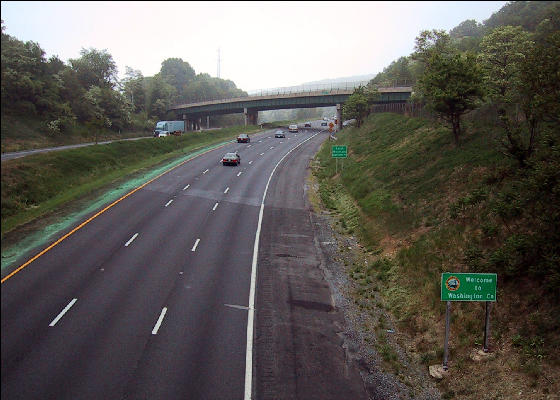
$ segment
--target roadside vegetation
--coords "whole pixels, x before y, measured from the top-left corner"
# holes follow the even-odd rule
[[[358,126],[340,131],[335,145],[348,145],[348,158],[337,162],[330,155],[332,142],[327,142],[319,152],[314,173],[319,182],[319,195],[324,206],[336,213],[338,230],[357,237],[365,250],[355,257],[348,274],[359,284],[355,301],[376,303],[378,294],[383,300],[373,306],[388,308],[407,337],[405,347],[425,366],[442,363],[445,305],[440,300],[440,276],[442,272],[490,272],[498,274],[498,299],[491,312],[491,358],[483,363],[472,361],[472,352],[482,346],[484,322],[484,304],[453,302],[450,345],[451,374],[438,383],[444,398],[517,398],[530,399],[553,398],[560,392],[560,290],[560,78],[560,5],[556,2],[516,2],[507,4],[482,25],[468,20],[450,32],[424,30],[416,39],[415,53],[399,60],[350,97],[343,110],[344,119],[356,118]],[[413,101],[428,112],[423,119],[397,114],[371,114],[375,100],[375,85],[386,79],[406,79],[414,85]],[[381,340],[375,345],[390,367],[393,358]]]
[[[153,130],[158,120],[175,119],[175,115],[167,111],[171,105],[227,98],[246,97],[247,93],[237,88],[233,81],[212,77],[205,73],[196,73],[189,63],[179,58],[168,58],[162,62],[160,72],[152,77],[144,77],[141,72],[127,66],[124,79],[119,80],[116,64],[108,50],[82,49],[79,57],[65,63],[56,56],[46,59],[45,52],[38,43],[30,41],[24,42],[7,34],[7,29],[2,19],[1,50],[2,152],[25,150],[45,145],[67,144],[94,141],[101,138],[113,139],[134,136],[145,136]],[[239,114],[211,118],[212,127],[243,125],[243,116]]]
[[[155,166],[211,145],[233,139],[240,133],[256,133],[259,128],[255,126],[234,127],[204,132],[190,132],[179,137],[174,136],[113,143],[32,155],[3,162],[1,172],[1,198],[2,236],[19,226],[46,214],[71,201],[86,195],[95,190],[122,180],[135,173],[147,170]]]
[[[493,398],[505,398],[516,389],[538,389],[540,394],[552,394],[559,389],[560,359],[556,350],[560,344],[560,312],[558,292],[558,239],[555,235],[559,204],[557,197],[558,181],[549,187],[551,175],[558,175],[558,153],[555,160],[542,161],[542,169],[528,173],[517,169],[516,164],[497,151],[493,131],[472,121],[467,121],[468,131],[460,148],[456,147],[447,127],[433,121],[386,113],[370,115],[360,128],[348,128],[339,133],[336,145],[348,145],[349,157],[336,165],[330,154],[330,141],[317,155],[318,165],[314,172],[320,183],[319,193],[323,205],[336,214],[339,231],[358,237],[365,250],[350,267],[350,276],[359,283],[358,297],[360,302],[375,301],[374,292],[382,295],[383,305],[395,316],[397,324],[410,338],[407,348],[426,366],[442,363],[445,305],[440,300],[440,273],[445,272],[494,272],[498,274],[498,297],[491,314],[491,348],[497,358],[482,365],[472,362],[469,353],[483,344],[484,308],[482,303],[454,303],[451,330],[451,375],[440,384],[443,393],[468,394],[481,394],[485,385],[496,387]]]

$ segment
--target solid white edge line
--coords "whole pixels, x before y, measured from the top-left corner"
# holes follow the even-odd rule
[[[195,242],[195,243],[192,249],[191,250],[192,252],[196,251],[196,249],[200,241],[199,237]]]
[[[130,240],[126,242],[125,247],[127,247],[135,240],[138,235],[138,233],[136,233],[129,239]]]
[[[70,302],[59,314],[49,325],[51,327],[55,326],[56,324],[65,314],[74,304],[77,300],[77,298],[72,299]]]
[[[245,381],[245,387],[244,400],[251,400],[252,396],[252,374],[253,342],[254,318],[255,308],[254,308],[256,284],[257,264],[260,234],[264,209],[264,204],[268,188],[273,175],[275,171],[282,161],[294,150],[317,135],[317,133],[297,145],[285,154],[276,165],[272,171],[269,177],[264,191],[259,213],[259,217],[255,237],[252,262],[251,278],[249,298],[247,330],[246,364]]]
[[[169,200],[167,204],[164,206],[167,207],[173,202],[173,199]]]
[[[159,317],[152,331],[152,335],[156,335],[157,334],[165,315],[167,311],[167,309],[168,308],[164,307],[161,312]]]
[[[215,211],[219,203],[217,202],[216,202],[212,210],[213,211]]]

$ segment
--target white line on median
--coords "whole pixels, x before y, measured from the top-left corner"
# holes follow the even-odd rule
[[[190,186],[190,184],[187,184],[183,189],[183,191],[189,188]]]
[[[167,207],[173,202],[173,199],[169,200],[167,204],[164,206]]]
[[[139,233],[136,233],[126,242],[125,247],[127,247],[137,238],[138,234]]]
[[[204,174],[206,174],[209,170],[210,169],[206,169],[203,173]]]
[[[261,156],[265,154],[264,153],[260,153]]]
[[[239,173],[238,171],[237,177],[239,177],[242,173],[242,171],[240,171]]]
[[[248,165],[249,164],[252,164],[253,161],[249,161]]]
[[[156,335],[157,334],[162,322],[165,315],[167,311],[167,309],[168,308],[164,307],[161,312],[159,317],[152,331],[152,335]]]
[[[317,135],[315,134],[298,144],[285,154],[276,165],[269,176],[264,192],[260,207],[259,216],[255,238],[252,263],[250,286],[248,310],[247,331],[246,358],[245,387],[244,400],[250,400],[252,395],[252,379],[253,371],[252,367],[253,351],[254,311],[256,286],[257,266],[257,262],[259,246],[260,234],[264,210],[264,204],[268,188],[273,175],[275,171],[282,161],[294,150]]]
[[[77,300],[77,298],[74,298],[59,314],[49,325],[51,327],[55,326],[56,324],[65,314],[74,304]]]
[[[229,191],[229,187],[228,187],[224,190],[224,194],[225,194]]]
[[[198,245],[200,241],[200,239],[197,239],[195,242],[195,243],[191,250],[193,252],[195,252]]]
[[[216,202],[212,210],[213,211],[215,211],[219,203],[217,202]]]

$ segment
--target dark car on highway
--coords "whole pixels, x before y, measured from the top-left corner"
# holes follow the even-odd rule
[[[249,143],[250,141],[250,137],[246,134],[240,134],[237,139],[237,142],[240,143]]]
[[[304,127],[311,127],[311,122],[306,122],[304,125]]]
[[[225,154],[222,158],[222,162],[224,166],[227,165],[234,165],[236,166],[240,164],[240,157],[238,153],[236,152],[230,152]]]
[[[281,130],[279,130],[275,132],[275,138],[285,138],[285,133]]]

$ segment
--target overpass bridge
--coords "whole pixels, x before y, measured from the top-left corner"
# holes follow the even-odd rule
[[[249,124],[256,125],[259,111],[300,108],[310,108],[336,106],[339,125],[343,124],[341,119],[342,105],[354,91],[354,87],[315,89],[304,90],[300,89],[295,90],[262,92],[257,95],[246,97],[216,100],[172,106],[169,111],[174,111],[179,119],[185,120],[187,130],[199,130],[204,116],[208,127],[210,116],[215,115],[241,113],[245,114],[245,125]],[[404,103],[411,97],[412,87],[408,86],[400,86],[396,87],[378,87],[381,97],[376,103],[380,104],[395,103]]]

